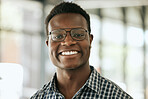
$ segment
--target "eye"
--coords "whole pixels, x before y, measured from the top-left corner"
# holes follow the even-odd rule
[[[54,35],[54,39],[62,39],[63,37],[63,35],[61,34],[57,34],[59,35]]]
[[[76,38],[80,38],[84,36],[84,34],[82,33],[74,33],[72,36]]]

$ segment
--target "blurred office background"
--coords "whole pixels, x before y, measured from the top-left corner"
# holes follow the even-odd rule
[[[92,34],[94,35],[94,39],[92,47],[91,52],[90,64],[94,66],[102,75],[112,80],[117,83],[125,90],[135,99],[148,99],[148,1],[146,0],[0,0],[0,63],[15,63],[20,65],[23,69],[23,80],[21,92],[19,99],[27,99],[36,91],[40,88],[46,83],[50,80],[55,71],[55,68],[52,64],[48,56],[48,50],[45,44],[46,37],[45,36],[45,28],[44,21],[46,17],[54,5],[58,4],[59,2],[66,1],[71,1],[75,2],[83,7],[90,14],[91,18],[91,22]],[[0,96],[2,93],[2,88],[0,91]],[[0,76],[0,82],[2,79],[1,74]],[[11,95],[8,92],[7,95]],[[7,83],[10,84],[11,82]]]

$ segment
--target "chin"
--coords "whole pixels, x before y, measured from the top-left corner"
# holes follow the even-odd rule
[[[72,64],[74,65],[70,65],[58,66],[59,68],[67,70],[73,70],[77,69],[81,67],[80,65],[76,65]]]

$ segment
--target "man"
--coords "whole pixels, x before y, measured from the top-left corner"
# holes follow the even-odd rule
[[[54,76],[50,82],[44,85],[44,87],[35,93],[31,98],[32,99],[132,99],[132,97],[125,92],[114,83],[111,81],[102,77],[93,67],[89,65],[89,60],[91,44],[93,39],[93,35],[91,34],[90,23],[90,18],[88,14],[79,6],[73,3],[64,2],[54,7],[46,19],[46,24],[47,38],[48,36],[46,43],[49,49],[49,55],[53,63],[56,67],[57,70]]]

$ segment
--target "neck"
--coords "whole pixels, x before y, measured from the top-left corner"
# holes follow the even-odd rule
[[[72,98],[72,97],[85,83],[89,77],[91,69],[90,71],[90,69],[89,65],[87,66],[82,66],[76,69],[67,70],[58,68],[57,71],[57,85],[59,89],[59,90],[65,97]],[[69,96],[70,95],[72,96]]]

